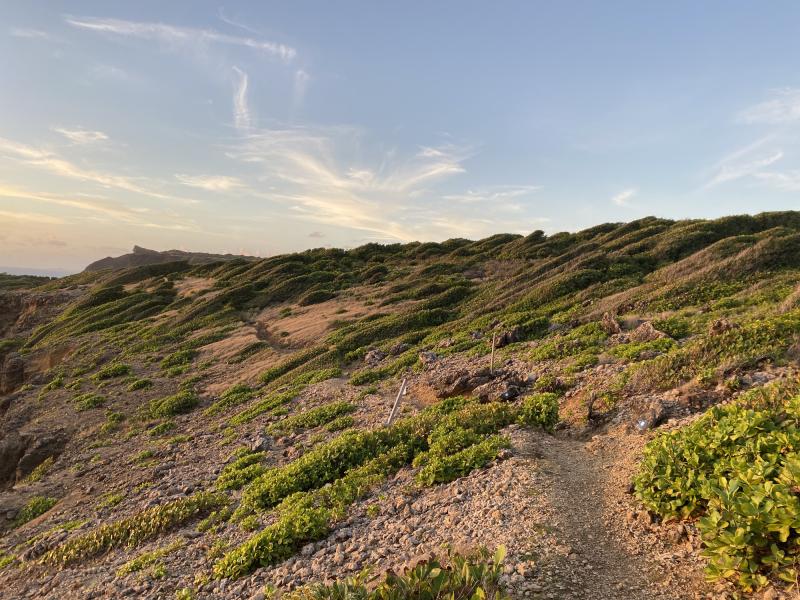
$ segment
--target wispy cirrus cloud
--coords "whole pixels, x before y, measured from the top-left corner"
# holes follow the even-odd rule
[[[157,22],[143,22],[109,18],[79,17],[67,17],[65,20],[70,26],[85,30],[111,35],[151,40],[174,46],[191,46],[199,44],[221,44],[243,47],[268,54],[288,62],[296,56],[296,49],[281,43],[222,33],[215,30],[171,25]]]
[[[497,205],[511,205],[519,199],[530,195],[541,190],[541,186],[531,185],[500,185],[483,188],[471,189],[459,194],[448,194],[443,197],[445,200],[464,203],[473,203]]]
[[[757,157],[753,157],[753,145],[750,145],[746,152],[738,151],[720,162],[714,167],[712,176],[703,187],[708,188],[752,176],[756,176],[765,168],[781,160],[785,154],[779,149],[770,151]]]
[[[21,188],[4,185],[0,181],[0,198],[15,200],[21,200],[75,210],[84,216],[94,220],[110,220],[136,226],[177,231],[196,231],[197,227],[190,221],[178,215],[172,215],[165,211],[156,211],[139,207],[130,207],[125,204],[102,198],[78,195],[71,195],[53,194],[42,192],[32,192]],[[51,221],[42,219],[42,223],[60,224],[67,222],[62,218],[53,216]]]
[[[208,176],[210,175],[196,175],[176,174],[175,177],[182,185],[214,192],[228,192],[245,186],[242,180],[236,177],[220,175]]]
[[[54,128],[53,131],[57,132],[75,144],[83,145],[106,141],[109,139],[105,132],[89,130],[78,128],[74,129],[60,128]]]
[[[611,198],[611,202],[615,205],[621,207],[631,207],[630,200],[636,196],[638,192],[638,188],[629,188],[622,191],[615,195]]]
[[[54,40],[51,34],[42,30],[31,28],[12,28],[9,33],[14,37],[26,39],[34,39],[50,41]]]
[[[25,221],[35,223],[58,225],[67,224],[65,220],[48,214],[0,210],[0,217],[13,221]]]
[[[771,91],[769,99],[757,104],[742,111],[737,115],[737,120],[744,123],[783,124],[800,121],[800,88],[781,88]]]
[[[368,151],[363,148],[363,132],[355,128],[341,127],[327,128],[287,127],[283,129],[256,129],[228,151],[228,156],[261,170],[258,181],[263,192],[256,192],[262,199],[283,203],[300,219],[370,233],[373,239],[409,241],[413,240],[485,235],[503,227],[518,229],[534,222],[518,212],[522,207],[511,201],[533,192],[537,186],[501,186],[455,194],[448,201],[436,190],[438,186],[466,172],[465,162],[472,154],[471,148],[450,143],[420,147],[409,153]],[[469,201],[454,215],[452,206],[455,196]],[[490,215],[479,199],[483,199],[496,202]],[[366,163],[356,157],[373,156],[373,160]]]
[[[244,131],[248,130],[251,125],[251,113],[247,96],[249,81],[248,74],[236,66],[232,66],[233,70],[237,77],[233,97],[233,110],[234,124],[237,129]]]
[[[114,188],[152,198],[163,200],[176,200],[187,203],[195,202],[190,199],[177,197],[154,188],[142,180],[146,178],[137,178],[84,168],[64,158],[52,151],[42,148],[19,143],[5,138],[0,138],[0,153],[5,153],[6,156],[23,164],[39,168],[58,176],[94,184],[106,188]]]

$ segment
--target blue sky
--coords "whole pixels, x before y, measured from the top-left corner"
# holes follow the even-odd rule
[[[0,36],[0,266],[77,270],[98,257],[123,253],[134,246],[265,255],[322,246],[350,247],[372,241],[438,240],[541,229],[549,233],[651,215],[680,218],[800,208],[800,35],[800,4],[793,2],[420,2],[169,2],[140,0],[136,2],[5,2]]]

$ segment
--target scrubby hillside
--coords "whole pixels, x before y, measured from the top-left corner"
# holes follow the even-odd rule
[[[768,213],[706,221],[645,220],[600,226],[573,234],[496,235],[486,239],[316,250],[267,258],[192,265],[181,261],[109,271],[93,271],[49,282],[25,281],[0,290],[0,531],[0,597],[248,598],[286,591],[303,598],[378,597],[418,597],[440,583],[464,599],[481,587],[488,597],[579,598],[689,598],[741,593],[778,597],[795,583],[800,526],[800,417],[796,365],[800,347],[800,213]],[[407,382],[395,420],[386,425],[402,380]],[[340,580],[340,588],[302,587]],[[507,548],[506,558],[489,556],[499,545]]]

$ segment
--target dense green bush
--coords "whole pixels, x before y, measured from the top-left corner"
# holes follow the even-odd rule
[[[658,436],[647,445],[639,472],[634,481],[636,495],[648,509],[667,518],[701,518],[696,522],[704,543],[704,555],[709,559],[708,574],[712,579],[734,578],[747,590],[766,585],[768,575],[775,575],[791,583],[795,582],[797,575],[796,563],[800,554],[800,499],[797,494],[800,484],[800,397],[775,387],[751,391],[733,404],[713,408],[700,419],[686,428]]]
[[[176,351],[164,358],[161,362],[161,366],[163,369],[167,369],[189,365],[198,354],[196,350],[191,348],[187,348]]]
[[[241,425],[249,422],[263,414],[272,411],[294,399],[303,390],[302,386],[291,388],[285,391],[268,395],[251,406],[233,416],[228,423],[232,426]]]
[[[354,405],[346,401],[337,401],[314,408],[286,418],[269,426],[268,431],[275,433],[286,434],[292,433],[326,424],[341,416],[354,412],[356,408]]]
[[[99,381],[110,379],[130,374],[132,371],[130,365],[119,363],[112,363],[112,364],[105,366],[92,376],[92,379]]]
[[[526,397],[522,400],[520,410],[519,408],[518,422],[531,426],[539,426],[548,431],[552,431],[559,419],[559,406],[558,395],[554,393],[537,393]]]
[[[59,500],[55,498],[42,496],[34,496],[21,508],[14,521],[14,527],[18,527],[49,511]]]
[[[189,390],[182,390],[173,395],[162,398],[152,400],[149,405],[149,414],[154,418],[168,418],[180,414],[187,413],[194,409],[198,403],[198,399],[195,393]]]
[[[226,465],[218,477],[216,484],[219,489],[224,490],[239,489],[261,475],[267,470],[264,464],[265,453],[244,451],[232,462]]]
[[[84,411],[103,406],[106,402],[106,398],[96,393],[89,392],[76,396],[74,399],[75,408],[79,411]]]

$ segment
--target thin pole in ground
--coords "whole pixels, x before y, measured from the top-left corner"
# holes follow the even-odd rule
[[[391,425],[395,417],[400,404],[400,400],[404,392],[407,380],[404,378],[402,381],[392,408],[387,420],[386,423],[387,426]]]
[[[492,339],[491,353],[490,366],[490,375],[493,376],[494,372],[494,360],[495,354],[496,336],[496,332],[493,332]]]

